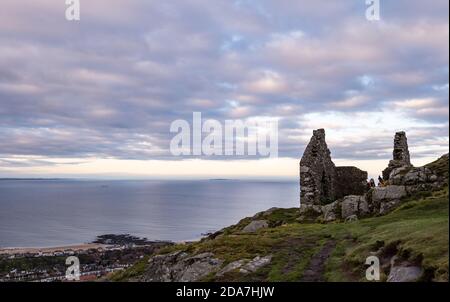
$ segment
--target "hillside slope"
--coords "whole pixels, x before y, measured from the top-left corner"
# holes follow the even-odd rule
[[[352,222],[316,223],[299,223],[299,208],[285,209],[273,209],[242,220],[236,225],[229,227],[198,242],[175,245],[160,252],[159,256],[146,258],[128,270],[112,275],[109,279],[113,281],[310,281],[365,281],[366,268],[365,261],[368,256],[375,255],[381,260],[381,281],[386,281],[391,274],[391,281],[415,275],[418,281],[448,281],[449,236],[449,205],[448,186],[436,191],[420,192],[403,200],[401,206],[385,216],[367,218]],[[448,176],[448,156],[429,165]],[[250,232],[245,229],[253,221],[257,223],[263,221],[268,223],[261,228]]]

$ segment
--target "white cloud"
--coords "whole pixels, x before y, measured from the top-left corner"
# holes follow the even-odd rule
[[[339,159],[364,160],[389,157],[392,135],[397,130],[407,130],[418,158],[438,156],[448,142],[448,2],[392,1],[385,3],[382,22],[365,21],[363,6],[354,1],[330,1],[325,4],[312,1],[254,1],[203,0],[170,2],[131,0],[125,4],[118,0],[88,1],[82,5],[82,20],[78,25],[64,21],[64,2],[27,0],[21,1],[5,0],[0,11],[0,130],[3,140],[0,144],[1,157],[30,156],[80,158],[93,156],[99,158],[168,160],[169,124],[177,118],[189,119],[193,111],[201,111],[206,116],[219,120],[260,116],[280,116],[280,156],[299,158],[313,128],[327,128],[327,135]],[[426,152],[418,147],[424,143],[433,147]]]
[[[243,84],[243,89],[250,93],[256,94],[273,93],[284,93],[288,89],[287,85],[281,76],[281,75],[276,72],[268,70],[264,70],[266,71],[259,72],[255,75],[255,79],[249,82]]]

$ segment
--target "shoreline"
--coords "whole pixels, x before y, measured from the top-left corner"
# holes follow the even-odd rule
[[[108,243],[90,242],[88,243],[78,243],[55,246],[43,246],[21,247],[0,247],[0,255],[23,254],[51,253],[69,251],[77,252],[81,251],[85,251],[93,249],[106,249],[115,247],[125,244],[113,243]],[[152,240],[148,241],[145,245],[149,245],[159,243],[188,244],[186,243],[196,242],[204,238],[204,236],[200,236],[192,239],[172,241],[174,240]],[[114,234],[114,236],[124,236],[120,234],[118,235]],[[143,246],[138,244],[135,246]]]
[[[81,251],[85,251],[93,249],[98,249],[100,248],[105,249],[113,247],[117,245],[112,244],[90,243],[85,243],[81,244],[76,244],[59,246],[43,247],[0,247],[0,255],[23,254],[28,254],[26,253],[35,254],[40,252],[43,253],[51,253],[69,251],[75,251],[73,252]],[[160,243],[168,242],[176,244],[185,244],[199,241],[202,237],[190,240],[171,241],[165,240],[156,240],[148,243],[151,244],[156,243]],[[139,245],[136,246],[139,247]]]
[[[93,249],[105,249],[113,246],[111,245],[96,243],[84,243],[82,244],[78,244],[61,246],[47,247],[4,247],[0,248],[0,255],[24,254],[31,253],[29,254],[46,253],[52,253],[68,251],[78,252],[81,251],[85,251]]]
[[[101,249],[105,250],[116,247],[121,244],[111,244],[97,243],[94,242],[90,243],[73,244],[57,246],[35,247],[0,247],[0,255],[28,254],[39,254],[63,252],[65,253],[70,252],[83,252],[94,249]],[[201,237],[194,240],[185,240],[177,241],[159,240],[151,241],[144,245],[137,245],[134,247],[140,247],[160,243],[187,244],[187,243],[199,241]]]

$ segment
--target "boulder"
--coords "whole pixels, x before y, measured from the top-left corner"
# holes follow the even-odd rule
[[[243,228],[242,232],[247,233],[253,233],[260,229],[265,228],[267,228],[269,225],[267,221],[265,220],[255,220],[251,222],[248,225]]]
[[[322,206],[321,210],[323,214],[323,220],[326,222],[330,222],[338,219],[340,216],[339,209],[340,211],[340,205],[341,201],[339,200],[337,200],[332,203]]]
[[[245,274],[253,272],[256,272],[258,269],[263,267],[267,265],[271,262],[272,258],[272,255],[267,255],[269,256],[262,257],[258,256],[253,259],[246,264],[239,270],[240,272]]]
[[[420,267],[416,266],[406,266],[401,265],[401,266],[392,266],[388,277],[387,282],[413,282],[418,281],[422,274],[422,270]]]
[[[405,184],[403,182],[404,176],[413,168],[410,166],[400,166],[402,167],[394,168],[389,175],[389,184],[392,185],[401,185]]]
[[[230,263],[227,265],[216,274],[216,276],[221,277],[227,273],[234,271],[238,269],[239,269],[239,273],[246,274],[254,272],[256,272],[258,269],[267,265],[271,262],[272,258],[272,254],[267,256],[263,257],[258,256],[251,260],[245,259],[238,260]]]
[[[400,200],[396,199],[393,200],[381,202],[380,207],[379,215],[384,215],[390,212],[396,208],[401,202]]]
[[[353,215],[349,216],[345,218],[345,222],[353,222],[358,221],[358,219],[357,215]]]
[[[432,173],[434,172],[426,167],[420,167],[405,166],[393,169],[389,177],[389,184],[394,185],[406,185],[408,186],[433,182],[437,181],[438,177]]]
[[[425,167],[420,167],[418,168],[413,168],[408,171],[405,175],[403,180],[403,184],[406,185],[414,185],[422,183],[433,182],[429,179],[433,176],[435,176],[431,170]]]
[[[387,282],[415,282],[420,278],[423,273],[422,268],[407,261],[396,255],[390,259],[390,272],[387,279]]]
[[[427,178],[425,174],[421,172],[418,168],[412,168],[404,175],[402,184],[409,185],[414,185],[414,184],[426,182]]]
[[[354,195],[344,196],[342,203],[341,204],[341,216],[344,220],[345,219],[350,216],[359,214],[358,213],[359,204],[362,198],[363,200],[365,196]]]
[[[358,212],[358,216],[361,217],[365,217],[370,216],[370,215],[372,211],[372,207],[369,203],[365,195],[364,197],[360,199],[359,203]]]
[[[216,276],[221,277],[227,273],[234,271],[240,268],[244,265],[250,260],[246,259],[242,259],[230,263],[227,265],[216,274]]]
[[[180,263],[180,273],[177,275],[179,276],[177,281],[184,282],[190,282],[197,281],[203,277],[216,270],[222,265],[223,261],[213,258],[213,253],[204,253],[192,257],[185,260]],[[176,264],[175,268],[178,266]]]
[[[150,282],[192,282],[197,281],[209,274],[219,269],[223,262],[222,260],[215,258],[212,253],[203,253],[189,257],[188,253],[180,252],[170,253],[172,254],[161,255],[157,255],[149,259],[148,266],[145,272],[137,281]]]
[[[322,207],[319,205],[305,204],[301,204],[299,212],[300,216],[299,215],[298,221],[302,222],[305,221],[313,221],[317,218],[322,214]]]
[[[145,272],[142,276],[140,281],[149,282],[169,282],[173,281],[172,276],[172,268],[175,264],[188,256],[188,254],[183,252],[175,252],[165,255],[157,255],[149,259],[148,263],[148,267]]]
[[[371,201],[374,203],[380,203],[383,201],[387,201],[396,199],[400,199],[403,197],[407,196],[407,192],[405,186],[395,185],[389,185],[385,187],[375,187],[371,192]]]

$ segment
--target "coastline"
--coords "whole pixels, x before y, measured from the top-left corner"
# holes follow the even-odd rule
[[[48,247],[6,247],[0,248],[0,255],[26,254],[28,253],[32,254],[45,253],[51,253],[72,251],[75,252],[85,251],[93,249],[106,249],[113,246],[111,245],[96,243],[85,243],[83,244],[78,244],[62,246]]]
[[[201,239],[176,241],[158,240],[154,240],[150,241],[145,238],[141,238],[128,234],[104,234],[96,237],[95,241],[87,243],[77,243],[54,246],[15,247],[0,247],[0,255],[23,255],[30,254],[42,256],[50,255],[69,254],[81,253],[92,250],[96,250],[100,252],[110,250],[121,248],[129,248],[151,246],[155,246],[163,244],[184,244],[197,241]]]
[[[50,253],[63,252],[73,251],[74,252],[83,252],[88,250],[97,249],[104,249],[104,250],[115,247],[115,244],[88,243],[84,243],[82,244],[74,244],[61,246],[45,247],[0,247],[0,255],[26,254]],[[149,243],[149,244],[153,243],[170,242],[176,244],[187,244],[200,241],[204,237],[198,237],[198,238],[190,240],[171,241],[161,240],[162,241],[156,240]]]

